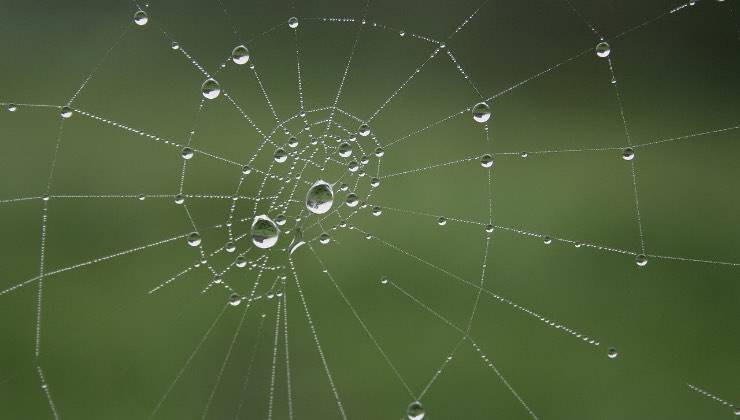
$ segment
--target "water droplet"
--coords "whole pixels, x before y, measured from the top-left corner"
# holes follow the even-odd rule
[[[144,194],[140,194],[138,197],[138,200],[143,201],[147,198],[146,197]]]
[[[140,10],[135,13],[134,18],[133,20],[135,24],[139,26],[143,26],[147,24],[148,22],[148,17],[147,13],[141,10]]]
[[[493,157],[489,154],[483,155],[480,161],[483,168],[491,168],[493,165]]]
[[[399,36],[404,37],[406,34],[406,32],[402,30],[399,32]]]
[[[348,143],[346,142],[342,142],[338,148],[338,154],[342,157],[346,157],[344,158],[351,156],[352,152],[352,146]]]
[[[188,236],[187,241],[189,245],[195,247],[200,245],[201,243],[201,237],[198,232],[193,232]]]
[[[491,115],[490,109],[489,105],[485,102],[480,102],[475,105],[472,109],[473,118],[476,122],[480,123],[484,123],[488,121]]]
[[[637,255],[635,259],[636,264],[640,267],[643,267],[647,265],[648,264],[648,260],[646,255],[640,254],[641,255]]]
[[[485,231],[488,233],[492,233],[494,230],[494,226],[491,224],[489,224],[485,226]]]
[[[220,94],[221,91],[219,83],[215,80],[210,78],[203,82],[201,90],[203,96],[207,99],[211,100],[217,98]]]
[[[232,242],[227,242],[224,248],[226,252],[232,253],[236,251],[236,245]]]
[[[618,353],[616,349],[617,348],[611,347],[607,350],[607,355],[610,359],[614,359],[618,357]]]
[[[242,301],[242,297],[239,295],[235,293],[233,294],[231,294],[229,298],[229,305],[234,306],[238,306],[240,305]]]
[[[380,280],[381,284],[387,284],[388,282],[388,278],[386,276],[382,276]]]
[[[243,268],[247,265],[247,261],[245,257],[243,256],[238,256],[235,261],[235,265],[240,268]]]
[[[61,117],[67,119],[65,118],[70,118],[73,114],[73,113],[72,109],[68,106],[63,106],[60,113]]]
[[[348,191],[349,186],[345,183],[341,183],[343,184],[340,184],[339,190],[344,192]]]
[[[280,231],[278,227],[271,218],[265,215],[260,215],[255,217],[251,227],[251,236],[253,244],[259,248],[265,249],[270,248],[276,244],[278,240]]]
[[[288,247],[288,251],[289,255],[292,255],[295,251],[297,249],[302,245],[306,243],[303,241],[301,228],[296,227],[294,230],[294,236],[289,246]]]
[[[292,17],[288,20],[288,24],[290,28],[295,29],[299,26],[299,23],[297,18],[296,17]]]
[[[250,174],[252,170],[250,166],[246,165],[245,164],[242,168],[242,174],[246,175]]]
[[[184,196],[181,194],[176,194],[174,198],[174,202],[177,204],[183,204],[184,202]]]
[[[552,238],[548,236],[544,236],[543,239],[543,243],[547,245],[550,245],[552,242]]]
[[[380,147],[379,147],[375,149],[375,155],[378,157],[382,157],[384,154],[384,149]]]
[[[523,158],[527,158],[529,156],[528,152],[524,151],[523,150],[520,154],[520,157]]]
[[[610,54],[610,46],[607,42],[601,41],[603,42],[598,43],[595,49],[596,53],[598,57],[605,58],[609,56]]]
[[[443,226],[447,224],[447,218],[443,217],[439,217],[437,220],[437,224],[440,226]]]
[[[422,405],[419,401],[415,401],[408,405],[407,412],[407,416],[408,420],[420,420],[424,419],[425,415],[425,411]]]
[[[627,148],[623,150],[622,156],[623,160],[628,161],[630,161],[634,159],[635,155],[634,150],[631,148]]]
[[[360,160],[360,163],[364,165],[368,164],[369,162],[369,158],[366,156],[362,156]]]
[[[305,206],[311,212],[315,214],[323,214],[329,211],[333,204],[333,200],[334,196],[332,186],[325,181],[319,179],[308,190],[306,197]]]
[[[188,160],[192,158],[194,154],[194,153],[192,149],[188,147],[186,147],[182,149],[181,153],[181,157],[186,160]]]
[[[370,133],[370,128],[368,124],[363,123],[363,124],[360,125],[358,129],[358,134],[359,134],[364,137],[367,137]]]
[[[291,137],[287,143],[289,147],[294,148],[298,146],[298,141],[296,137]]]
[[[17,106],[14,104],[12,103],[7,105],[7,109],[9,112],[13,112],[17,111]]]
[[[249,51],[245,45],[239,45],[232,50],[231,58],[234,63],[240,65],[246,64],[250,60],[250,55]]]
[[[382,213],[382,209],[378,206],[374,206],[372,209],[372,215],[375,216],[380,216]]]
[[[287,159],[288,155],[286,151],[284,149],[280,148],[275,151],[273,158],[274,157],[275,162],[280,163],[284,163]]]
[[[178,42],[173,41],[171,44],[171,49],[175,50],[179,50],[180,47]]]
[[[319,241],[320,243],[325,245],[329,243],[331,240],[330,235],[326,233],[322,233],[320,236]]]
[[[351,161],[348,165],[348,170],[351,172],[356,172],[359,168],[359,164],[355,161]]]
[[[51,197],[47,194],[45,194],[42,196],[42,200],[44,201],[48,201],[50,198]]]
[[[359,202],[358,198],[355,193],[351,193],[349,194],[348,194],[345,201],[347,206],[350,207],[356,207]]]
[[[216,284],[222,284],[223,282],[222,278],[220,276],[216,276],[215,278],[214,276],[213,283]],[[203,263],[204,264],[206,264],[205,260]]]
[[[374,177],[370,179],[370,183],[371,187],[376,188],[380,185],[380,180],[377,178]]]

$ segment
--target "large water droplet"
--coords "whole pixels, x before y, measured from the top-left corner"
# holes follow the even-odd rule
[[[472,110],[473,119],[479,123],[484,123],[488,121],[491,115],[490,108],[488,104],[484,102],[480,102],[473,107]]]
[[[364,123],[359,126],[358,131],[359,134],[364,137],[368,136],[370,133],[370,128],[368,124],[367,124]]]
[[[193,232],[188,236],[187,241],[189,245],[195,247],[201,244],[201,237],[197,232]]]
[[[65,118],[70,118],[73,114],[73,113],[72,109],[68,106],[63,106],[60,113],[61,117],[67,119]]]
[[[338,154],[342,157],[347,157],[351,156],[352,152],[352,147],[349,143],[345,142],[342,142],[338,148]]]
[[[181,157],[186,160],[188,160],[192,158],[194,154],[194,153],[192,149],[188,147],[186,147],[182,149],[181,153]]]
[[[148,22],[148,17],[147,13],[141,10],[140,10],[135,13],[134,18],[134,20],[133,18],[135,24],[141,26],[145,26]]]
[[[315,214],[323,214],[329,211],[333,204],[333,190],[330,184],[322,180],[318,180],[308,190],[306,197],[306,208],[311,212]]]
[[[298,19],[296,17],[292,17],[288,20],[288,24],[290,28],[294,29],[298,27],[299,25]]]
[[[242,297],[239,295],[235,293],[229,296],[229,305],[233,306],[237,306],[241,304],[242,300]]]
[[[250,57],[249,51],[245,45],[239,45],[232,50],[231,58],[234,63],[240,65],[246,64],[249,61]]]
[[[425,411],[422,405],[419,401],[415,401],[408,405],[407,412],[407,416],[408,420],[420,420],[424,419],[425,415]]]
[[[605,58],[609,56],[610,54],[610,45],[606,42],[601,41],[596,47],[595,50],[598,57]]]
[[[622,158],[626,161],[630,161],[634,159],[635,155],[634,150],[631,148],[625,148],[622,154]]]
[[[280,231],[278,227],[271,218],[265,215],[260,215],[255,217],[251,227],[251,236],[253,244],[259,248],[265,249],[270,248],[276,244],[278,240]]]
[[[276,150],[274,154],[274,158],[275,162],[280,163],[282,163],[286,161],[288,156],[287,152],[284,149],[280,148]]]
[[[219,83],[215,79],[210,78],[203,82],[202,87],[202,95],[207,99],[214,99],[219,96],[221,91]]]

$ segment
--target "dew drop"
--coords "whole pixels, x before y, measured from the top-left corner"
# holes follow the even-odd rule
[[[229,298],[229,305],[234,306],[238,306],[240,305],[242,301],[242,297],[239,295],[235,293],[233,294],[231,294]]]
[[[144,194],[140,194],[138,197],[138,200],[143,201],[147,198],[146,197]]]
[[[342,142],[338,148],[338,154],[342,157],[348,157],[352,155],[352,147],[349,143],[345,142]]]
[[[251,227],[251,237],[253,244],[259,248],[265,249],[270,248],[276,244],[278,240],[280,231],[278,227],[271,218],[265,215],[260,215],[255,217]]]
[[[485,226],[485,231],[488,233],[492,233],[494,230],[494,226],[491,224],[489,224]]]
[[[443,217],[439,217],[437,220],[437,224],[440,226],[443,226],[447,224],[447,218]]]
[[[602,42],[598,43],[595,49],[597,56],[601,58],[605,58],[609,56],[611,51],[610,49],[610,45],[606,42],[602,41]]]
[[[358,134],[359,134],[364,137],[367,137],[370,133],[370,128],[368,124],[364,123],[360,125],[358,129]]]
[[[44,194],[42,197],[42,200],[45,201],[49,201],[50,197],[48,194]]]
[[[315,214],[323,214],[329,211],[333,204],[334,193],[331,185],[322,180],[318,180],[308,190],[305,203],[306,208],[311,212]]]
[[[528,152],[524,151],[523,150],[520,154],[520,157],[523,158],[527,158],[529,156]]]
[[[239,45],[232,50],[231,58],[234,63],[239,65],[243,65],[247,63],[250,59],[250,55],[249,51],[245,45]]]
[[[640,267],[643,267],[647,265],[648,264],[648,260],[646,255],[640,254],[641,255],[637,255],[635,259],[635,263]]]
[[[480,161],[483,168],[491,168],[493,165],[493,157],[489,154],[483,155]]]
[[[236,245],[232,242],[227,242],[224,248],[226,252],[232,253],[236,251]]]
[[[296,137],[291,137],[288,142],[288,146],[292,148],[294,148],[298,146],[298,141]]]
[[[303,241],[302,232],[301,228],[295,228],[294,231],[294,236],[291,242],[288,247],[288,251],[289,255],[292,255],[301,245],[305,244],[305,241]]]
[[[552,238],[548,236],[544,236],[543,239],[543,243],[547,245],[550,245],[552,242]]]
[[[415,401],[408,405],[407,412],[407,416],[408,420],[420,420],[424,419],[425,415],[425,411],[422,405],[419,401]]]
[[[350,161],[348,165],[348,170],[351,172],[355,172],[359,170],[359,164],[355,161]]]
[[[17,106],[14,104],[12,103],[7,105],[7,109],[9,112],[13,112],[17,111]]]
[[[186,160],[188,160],[192,158],[194,154],[194,153],[192,149],[188,147],[186,147],[182,149],[181,153],[181,157]]]
[[[252,170],[250,166],[246,165],[245,164],[242,168],[242,174],[246,175],[250,174]]]
[[[284,163],[287,159],[288,155],[286,151],[284,149],[280,148],[275,151],[273,157],[276,163]]]
[[[345,201],[347,206],[350,207],[355,207],[357,206],[359,202],[358,198],[355,193],[352,193],[348,194]]]
[[[320,235],[319,242],[324,245],[328,244],[331,240],[330,235],[326,233],[323,233]]]
[[[480,102],[475,105],[472,109],[473,118],[476,122],[480,123],[484,123],[488,121],[491,115],[490,109],[489,105],[485,102]]]
[[[380,280],[380,283],[383,284],[387,284],[388,282],[388,278],[386,276],[382,276]]]
[[[221,91],[219,83],[215,80],[210,78],[203,82],[201,89],[202,94],[205,98],[211,100],[217,98],[220,94]]]
[[[631,148],[625,148],[622,154],[622,159],[626,161],[630,161],[634,159],[635,155],[634,150]]]
[[[188,245],[195,247],[200,245],[201,243],[201,236],[196,232],[192,232],[188,237],[187,239]]]
[[[378,206],[374,206],[372,209],[372,215],[375,216],[380,216],[382,213],[382,209]]]
[[[171,49],[175,50],[179,50],[180,47],[178,42],[173,41],[171,44]]]
[[[243,256],[238,256],[235,261],[235,265],[239,268],[243,268],[247,265],[247,261],[245,257]]]
[[[134,18],[133,20],[135,24],[139,26],[143,26],[147,24],[148,22],[148,17],[147,13],[141,10],[140,10],[135,13]]]
[[[293,29],[296,29],[299,25],[298,19],[295,17],[291,17],[288,21],[288,26]]]
[[[382,157],[384,154],[384,149],[380,147],[379,147],[375,149],[375,156],[380,157]]]
[[[616,349],[617,348],[611,347],[607,350],[607,355],[610,359],[614,359],[618,357],[618,353]]]
[[[184,202],[184,196],[181,194],[176,194],[174,198],[174,202],[177,204],[183,204]]]
[[[61,117],[67,119],[65,118],[70,118],[73,114],[73,113],[72,109],[68,106],[63,106],[60,113]]]
[[[371,187],[376,188],[380,185],[380,180],[377,178],[374,177],[370,179],[370,183]]]

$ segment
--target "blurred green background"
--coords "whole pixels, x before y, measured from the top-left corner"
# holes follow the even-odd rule
[[[653,258],[645,268],[636,267],[633,256],[555,241],[547,247],[540,238],[498,228],[491,236],[484,287],[600,342],[592,346],[483,294],[469,334],[540,419],[731,419],[732,409],[688,389],[687,381],[736,404],[740,370],[738,325],[739,267]],[[359,18],[366,1],[317,1],[153,0],[145,7],[150,21],[142,28],[131,23],[137,7],[129,1],[1,1],[0,6],[1,102],[64,105],[94,68],[95,72],[72,106],[182,144],[193,129],[193,147],[245,164],[253,155],[262,138],[222,95],[197,113],[204,76],[169,42],[173,39],[216,77],[260,129],[269,133],[276,124],[251,70],[231,63],[218,70],[234,46],[245,43],[277,114],[284,120],[298,112],[296,38],[299,44],[306,109],[332,105],[360,24],[322,21],[324,17]],[[454,324],[465,328],[476,300],[476,289],[386,244],[391,244],[475,284],[480,282],[488,219],[488,171],[474,160],[384,179],[368,201],[385,208],[379,218],[362,208],[348,221],[375,238],[368,241],[359,230],[337,229],[329,245],[311,244],[340,288],[415,395],[409,395],[306,245],[293,255],[307,306],[348,419],[397,419],[433,377],[462,335],[391,285],[380,284],[382,275]],[[630,163],[620,159],[626,141],[607,61],[590,51],[493,100],[488,140],[467,112],[386,148],[380,175],[498,152],[491,174],[493,219],[496,225],[639,253]],[[200,259],[196,249],[179,240],[53,275],[44,280],[40,359],[59,416],[66,419],[146,419],[225,305],[229,293],[217,286],[201,293],[214,275],[200,266],[153,295],[146,292]],[[701,1],[616,39],[612,38],[679,5],[672,1],[569,1],[607,39],[633,144],[737,126],[740,104],[737,1]],[[183,208],[173,202],[181,175],[180,150],[78,114],[64,121],[49,203],[44,269],[48,272],[192,231]],[[739,130],[637,148],[635,163],[646,249],[649,254],[740,262]],[[554,0],[490,1],[446,45],[483,96],[489,97],[595,46],[598,40],[567,2]],[[246,304],[227,308],[155,415],[163,419],[201,418],[208,404],[207,419],[268,417],[278,299],[263,298],[252,303],[223,371],[219,374]],[[370,117],[436,47],[411,33],[443,41],[482,3],[478,0],[401,1],[371,0],[338,106],[362,119]],[[37,283],[0,295],[0,419],[45,419],[53,416],[40,385],[34,357]],[[468,342],[464,342],[422,399],[429,419],[525,419],[529,414]],[[0,199],[41,196],[45,191],[60,125],[59,108],[19,107],[15,113],[0,111]],[[379,143],[388,144],[481,100],[443,51],[430,61],[371,122]],[[287,269],[268,272],[255,293],[264,296],[277,276],[285,273],[293,417],[297,419],[340,418],[295,282]],[[42,199],[0,203],[0,289],[7,288],[39,275]],[[187,164],[185,194],[233,195],[241,168],[198,154]],[[283,331],[279,335],[271,417],[289,418]],[[186,201],[199,227],[225,222],[230,199],[191,199]],[[234,268],[223,276],[240,293],[249,294],[256,271]],[[210,252],[226,243],[224,229],[202,229],[203,247]],[[285,266],[287,234],[273,251],[249,251]],[[323,176],[316,168],[303,179],[337,178],[341,170],[329,163]],[[267,168],[274,148],[268,145],[255,159],[255,167]],[[240,193],[257,195],[260,180],[254,172]],[[617,150],[540,154],[536,150],[612,148]],[[132,195],[128,198],[62,198],[57,195]],[[209,262],[222,270],[234,257],[221,254]],[[238,202],[237,217],[251,217],[251,205]],[[299,16],[297,38],[286,22],[290,16]],[[292,203],[287,213],[291,227],[301,204]],[[270,181],[260,195],[271,195],[280,186]],[[363,200],[369,189],[366,176],[357,191]],[[309,113],[312,122],[328,118],[328,113]],[[605,355],[611,345],[620,353],[614,361]],[[360,137],[360,146],[372,151],[373,141]],[[423,212],[431,216],[392,211],[390,207]],[[337,116],[352,131],[358,122]],[[340,221],[336,216],[323,223],[326,230]],[[306,187],[300,183],[295,197],[301,201]],[[452,219],[440,228],[436,215]]]

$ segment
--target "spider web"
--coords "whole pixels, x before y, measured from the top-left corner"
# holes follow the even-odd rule
[[[94,12],[110,21],[90,33],[77,32],[62,38],[66,50],[85,45],[68,74],[84,74],[81,84],[66,77],[43,84],[44,100],[60,88],[61,103],[3,98],[3,126],[8,150],[2,172],[12,180],[2,204],[8,261],[0,291],[10,342],[0,382],[7,389],[4,413],[11,418],[361,418],[412,417],[410,404],[419,401],[426,418],[491,418],[691,418],[738,411],[726,395],[735,382],[737,339],[725,330],[720,339],[701,331],[736,318],[736,237],[732,183],[738,124],[734,96],[738,28],[733,1],[626,6],[608,17],[609,6],[565,0],[504,5],[490,1],[427,6],[372,1],[348,4],[239,5],[220,0],[214,2],[131,4]],[[318,216],[305,209],[306,192],[317,179],[334,185],[334,203],[330,212]],[[251,242],[251,222],[262,213],[279,223],[279,242],[268,250]],[[714,97],[667,74],[662,62],[697,73],[710,69],[713,75],[694,75]],[[704,182],[685,177],[687,163],[705,160],[721,174]],[[701,231],[696,215],[711,212],[722,231],[706,233],[676,228],[687,223]],[[473,106],[484,101],[493,115],[484,124],[473,120]],[[220,95],[209,100],[200,91],[207,79],[218,80]],[[700,314],[685,307],[710,298],[716,313]],[[249,48],[249,62],[237,64],[230,51],[239,44]],[[668,210],[683,187],[697,200]],[[722,45],[704,56],[699,52],[706,37]],[[539,19],[550,26],[523,31],[520,24]],[[682,349],[690,340],[704,343],[709,349]],[[601,41],[612,49],[604,58],[595,54]],[[681,48],[666,48],[677,36],[685,42]],[[17,86],[6,91],[28,98]]]

